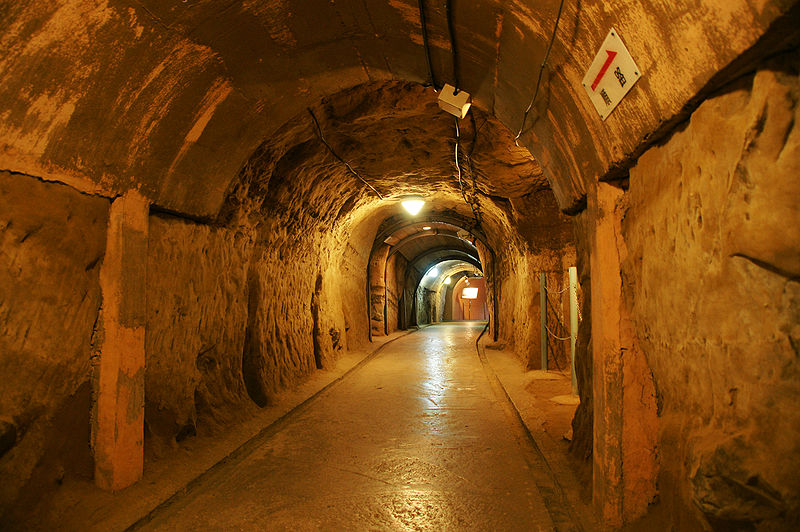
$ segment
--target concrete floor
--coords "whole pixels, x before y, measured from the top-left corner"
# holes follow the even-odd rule
[[[514,428],[506,406],[491,383],[475,351],[475,341],[484,324],[471,323],[434,325],[389,344],[379,355],[322,396],[264,440],[254,451],[219,467],[155,514],[142,530],[255,530],[563,530],[573,528],[561,509],[553,509],[551,491],[538,480],[543,475],[526,440]]]

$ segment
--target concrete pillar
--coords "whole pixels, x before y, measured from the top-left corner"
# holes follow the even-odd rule
[[[577,376],[575,366],[575,356],[579,322],[578,317],[578,297],[577,292],[578,282],[577,267],[568,267],[569,298],[570,334],[570,342],[572,395],[578,395]]]
[[[100,273],[102,300],[101,316],[96,334],[96,348],[99,352],[99,359],[95,367],[95,391],[92,427],[93,451],[95,463],[95,483],[100,488],[113,491],[122,489],[138,481],[143,474],[143,431],[144,415],[146,276],[149,204],[144,198],[136,192],[130,192],[111,203],[105,256]]]
[[[621,268],[627,250],[621,234],[621,215],[619,204],[624,191],[605,183],[599,183],[589,202],[590,215],[594,220],[594,232],[590,254],[593,363],[594,437],[593,466],[593,502],[597,514],[608,527],[619,527],[642,516],[656,494],[657,460],[656,452],[657,416],[654,383],[644,355],[639,348],[623,298]]]
[[[386,334],[385,318],[386,316],[386,264],[390,249],[389,245],[384,244],[374,251],[371,257],[369,267],[369,301],[371,337],[376,336],[382,336]]]

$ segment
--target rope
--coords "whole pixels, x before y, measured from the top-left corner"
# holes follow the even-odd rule
[[[515,145],[519,146],[518,140],[523,132],[528,115],[538,95],[539,90],[544,69],[546,66],[555,38],[559,24],[563,8],[564,0],[561,0],[558,11],[552,35],[545,53],[544,59],[540,67],[534,92],[533,96],[527,108],[524,113],[521,126],[515,138]]]
[[[560,337],[555,334],[550,330],[549,326],[546,325],[545,327],[548,333],[554,338],[558,340],[563,341],[570,340],[572,336],[564,337]]]
[[[316,131],[321,141],[327,148],[332,155],[339,161],[344,164],[349,171],[366,185],[374,192],[375,192],[380,199],[384,197],[368,182],[348,163],[338,155],[324,138],[320,125],[316,117],[311,108],[307,108],[307,109],[311,116],[316,127]]]

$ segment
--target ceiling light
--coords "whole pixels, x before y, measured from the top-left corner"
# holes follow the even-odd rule
[[[430,277],[435,277],[439,274],[439,270],[435,267],[429,271],[427,275]]]
[[[421,198],[417,197],[412,197],[414,198],[409,198],[401,202],[401,204],[412,216],[418,214],[423,206],[425,202]]]
[[[426,231],[431,229],[433,227],[429,226],[425,226],[421,228],[423,229],[422,230]]]
[[[451,278],[449,277],[445,279],[444,283],[448,285],[451,284]]]

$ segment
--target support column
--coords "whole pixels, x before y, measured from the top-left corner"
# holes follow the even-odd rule
[[[597,183],[595,202],[589,205],[594,219],[594,233],[590,256],[591,273],[592,277],[591,290],[593,365],[594,435],[593,470],[593,500],[595,511],[605,524],[615,527],[622,526],[622,360],[619,333],[621,285],[619,254],[617,248],[615,225],[615,205],[623,191],[605,183]]]
[[[547,325],[547,290],[546,273],[542,272],[539,274],[540,286],[540,326],[541,348],[541,370],[548,370],[548,348]]]
[[[656,480],[658,469],[656,452],[657,416],[653,379],[644,355],[639,348],[623,297],[621,268],[627,252],[621,232],[621,213],[617,206],[624,192],[608,183],[599,183],[589,202],[589,209],[594,221],[594,233],[590,252],[593,365],[594,437],[593,464],[593,500],[595,511],[605,525],[613,528],[620,527],[641,517],[656,494]]]
[[[369,324],[371,333],[370,338],[377,336],[384,336],[386,333],[385,319],[386,315],[386,264],[390,249],[389,245],[383,244],[371,254],[368,273],[369,303]]]
[[[572,395],[578,395],[577,381],[577,377],[575,369],[575,363],[576,345],[578,330],[578,304],[577,287],[578,283],[577,276],[577,267],[569,267],[569,297],[570,319],[570,337],[571,359],[572,391]]]
[[[146,276],[149,203],[135,191],[117,199],[111,204],[105,256],[100,273],[102,297],[101,315],[96,335],[99,360],[95,368],[95,394],[93,407],[92,438],[95,467],[95,483],[100,488],[114,491],[122,489],[140,480],[143,472],[143,431],[144,415]]]

